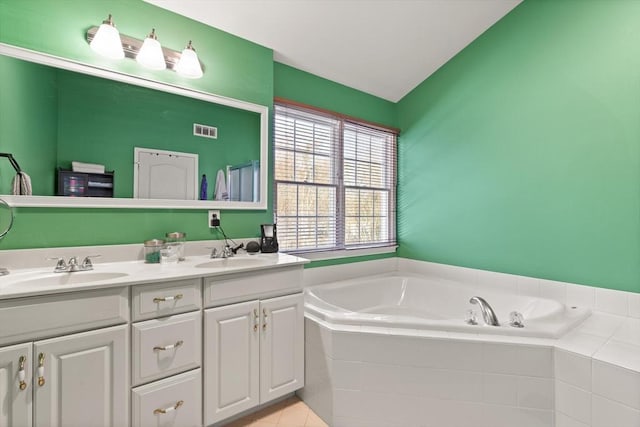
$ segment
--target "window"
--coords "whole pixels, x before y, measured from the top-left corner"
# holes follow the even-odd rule
[[[285,103],[277,103],[275,109],[274,144],[275,170],[275,215],[278,228],[278,238],[281,250],[292,252],[333,250],[395,245],[396,132],[341,116]]]

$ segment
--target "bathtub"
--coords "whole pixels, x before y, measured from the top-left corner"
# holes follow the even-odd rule
[[[514,295],[492,289],[479,290],[473,286],[447,280],[416,275],[395,273],[308,287],[305,291],[305,313],[334,325],[342,325],[442,331],[478,334],[516,335],[525,337],[558,338],[590,315],[590,309],[581,307],[568,307],[554,300],[534,297]],[[480,296],[490,304],[500,321],[500,326],[485,325],[479,306],[470,304],[469,299],[474,296]],[[513,310],[522,313],[525,327],[519,328],[510,325],[510,314]],[[477,317],[477,325],[467,324],[468,310],[474,310]]]

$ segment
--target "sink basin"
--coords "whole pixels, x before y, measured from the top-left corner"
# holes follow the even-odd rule
[[[108,280],[120,278],[128,275],[127,273],[111,272],[94,272],[91,271],[87,272],[59,273],[53,273],[44,275],[40,275],[26,279],[14,281],[15,286],[58,286],[78,284],[92,282]]]
[[[214,259],[210,261],[196,265],[196,268],[239,268],[256,266],[269,264],[271,260],[267,260],[263,258],[253,257],[240,257],[238,258],[230,258]]]

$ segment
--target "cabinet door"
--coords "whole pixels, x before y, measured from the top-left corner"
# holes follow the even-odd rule
[[[211,424],[257,405],[259,400],[259,301],[253,301],[205,310],[204,328],[205,334],[204,373],[205,377],[204,388],[205,425]]]
[[[34,426],[50,427],[129,426],[128,392],[129,376],[129,350],[128,325],[103,329],[40,341],[34,343],[34,381],[35,397]],[[38,381],[41,375],[45,382]]]
[[[273,399],[294,391],[304,386],[304,320],[303,297],[301,293],[261,301],[261,313],[262,319],[260,351],[260,403],[264,403]]]
[[[32,425],[32,386],[31,379],[32,369],[31,365],[32,361],[32,347],[31,343],[26,343],[17,345],[0,348],[0,426],[23,426],[28,427]]]

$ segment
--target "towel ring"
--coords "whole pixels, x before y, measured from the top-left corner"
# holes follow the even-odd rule
[[[0,198],[0,239],[4,237],[11,229],[14,221],[14,216],[13,209],[7,202]],[[9,221],[7,225],[5,225],[6,221],[3,218],[5,213],[8,213],[9,217]]]

